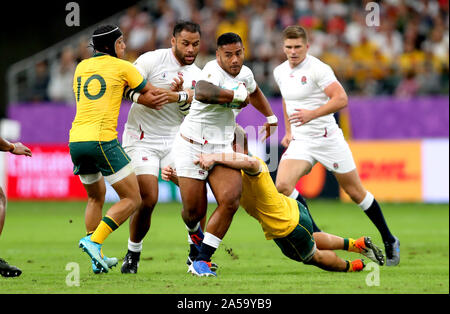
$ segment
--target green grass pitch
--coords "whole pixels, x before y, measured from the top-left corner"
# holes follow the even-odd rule
[[[357,273],[332,273],[292,261],[283,256],[274,242],[266,240],[258,223],[241,209],[236,214],[231,227],[213,258],[220,266],[217,278],[198,278],[186,273],[187,268],[185,264],[188,248],[186,231],[180,215],[180,204],[158,204],[154,212],[151,229],[145,240],[138,275],[121,275],[120,270],[121,261],[126,252],[128,235],[128,221],[106,240],[103,248],[106,255],[120,258],[119,265],[107,274],[93,275],[88,255],[78,248],[78,240],[84,236],[84,202],[9,202],[5,226],[0,241],[0,256],[23,270],[23,274],[17,278],[0,278],[0,294],[19,293],[57,293],[70,294],[87,293],[212,294],[272,294],[381,293],[449,293],[449,205],[401,204],[381,204],[391,230],[401,240],[401,264],[396,267],[380,267],[379,272],[379,284],[368,286],[366,279],[374,278],[374,270]],[[324,231],[346,237],[371,236],[375,243],[382,246],[378,232],[361,210],[355,205],[332,201],[315,200],[309,202],[312,214],[318,224]],[[79,286],[69,286],[66,282],[74,269],[65,270],[69,262],[80,266]],[[345,258],[358,258],[357,254],[340,251],[338,255]],[[215,207],[210,204],[210,212]]]

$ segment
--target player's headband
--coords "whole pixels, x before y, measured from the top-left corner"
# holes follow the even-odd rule
[[[93,46],[96,51],[106,53],[112,56],[117,57],[117,55],[115,49],[115,44],[118,38],[122,37],[122,33],[118,26],[115,29],[103,32],[104,33],[94,34],[92,37]]]

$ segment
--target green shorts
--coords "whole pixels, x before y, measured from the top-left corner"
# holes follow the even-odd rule
[[[288,236],[281,238],[274,239],[275,243],[279,246],[284,255],[296,261],[307,263],[311,259],[314,254],[316,249],[316,245],[312,234],[313,234],[312,220],[309,211],[301,203],[297,201],[299,210],[299,223],[296,227]]]
[[[120,175],[121,179],[122,179],[130,174],[129,167],[131,170],[130,158],[123,149],[117,139],[109,142],[98,142],[94,141],[82,142],[75,142],[69,143],[70,153],[74,167],[73,173],[76,175],[80,175],[80,178],[87,175],[92,175],[100,173],[106,178],[116,177],[113,181],[117,182],[117,175],[121,172],[127,172]],[[88,182],[82,182],[88,184]]]

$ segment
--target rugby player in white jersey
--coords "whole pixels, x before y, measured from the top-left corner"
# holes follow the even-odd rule
[[[201,33],[199,24],[186,21],[179,21],[174,27],[171,43],[172,47],[167,49],[160,49],[142,54],[134,64],[144,77],[155,87],[167,90],[174,90],[172,83],[176,81],[175,89],[181,86],[185,90],[169,93],[169,102],[160,110],[153,110],[134,102],[131,107],[123,136],[123,147],[132,160],[132,164],[138,179],[142,202],[142,207],[131,216],[129,230],[128,250],[121,269],[122,273],[137,273],[143,239],[151,227],[151,216],[158,199],[158,178],[160,169],[173,163],[170,153],[174,139],[185,116],[189,111],[190,103],[192,99],[196,82],[201,72],[194,62],[199,51]],[[127,95],[132,98],[137,95]]]
[[[347,106],[348,100],[346,93],[329,66],[318,59],[308,54],[309,45],[306,32],[301,26],[289,26],[283,31],[284,51],[288,60],[274,69],[274,77],[282,93],[286,133],[282,141],[283,146],[288,147],[281,160],[277,173],[276,184],[278,191],[293,198],[302,198],[294,187],[300,178],[308,173],[318,161],[334,174],[339,184],[355,203],[361,207],[380,232],[385,245],[387,266],[398,265],[400,257],[399,240],[391,234],[378,203],[372,194],[363,187],[350,149],[344,138],[342,131],[337,124],[333,114]]]
[[[191,256],[192,261],[188,271],[198,276],[217,276],[211,268],[211,257],[219,246],[229,227],[233,217],[238,208],[242,187],[242,181],[240,171],[220,165],[206,171],[194,163],[201,154],[212,153],[223,153],[232,152],[232,145],[236,123],[234,109],[239,109],[250,103],[262,114],[268,119],[265,125],[265,138],[269,137],[275,130],[277,125],[277,119],[273,114],[270,105],[255,81],[252,71],[243,64],[244,58],[244,49],[241,38],[236,33],[227,33],[220,35],[217,41],[216,59],[206,64],[195,88],[195,96],[191,106],[190,111],[181,125],[180,132],[176,137],[172,152],[174,157],[183,206],[182,216],[191,238],[198,250],[198,256]],[[204,234],[201,229],[199,221],[205,216],[207,209],[207,182],[209,183],[218,205],[210,217]]]

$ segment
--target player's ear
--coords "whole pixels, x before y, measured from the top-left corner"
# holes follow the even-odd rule
[[[176,45],[176,40],[174,36],[172,36],[171,41],[171,45],[174,46]]]

